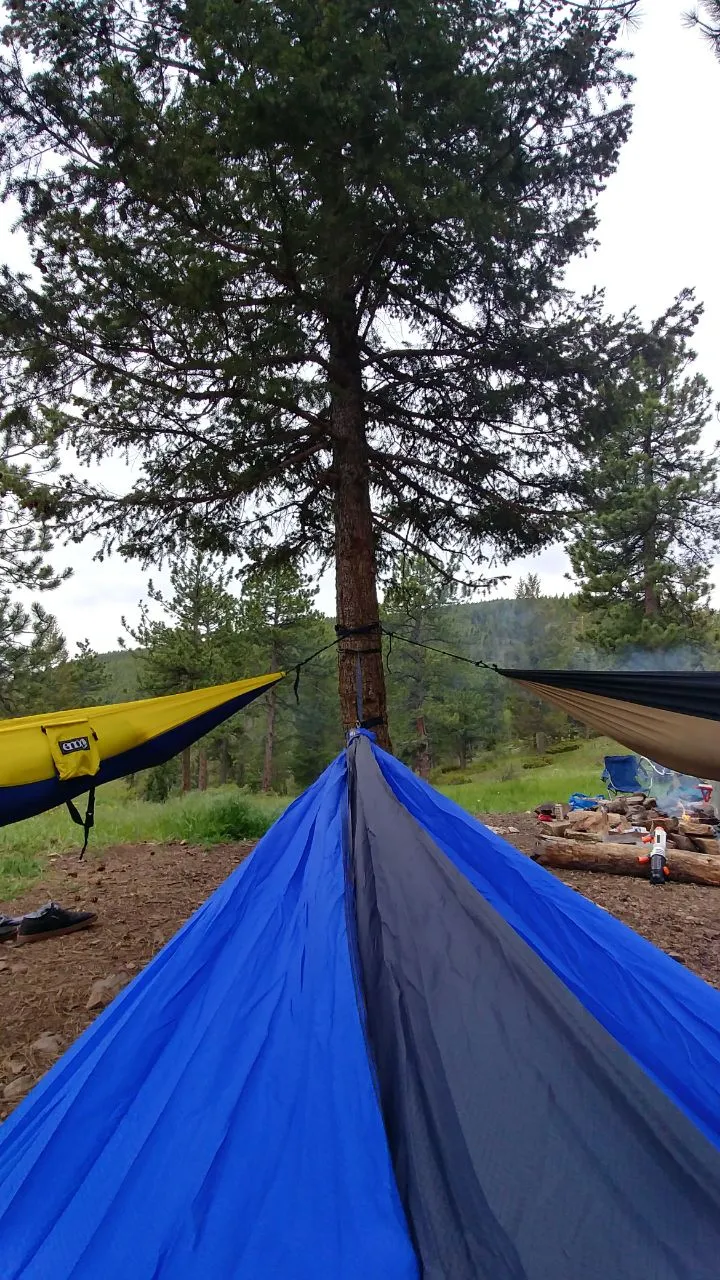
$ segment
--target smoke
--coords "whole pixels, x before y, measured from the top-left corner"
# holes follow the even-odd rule
[[[698,810],[707,815],[711,825],[717,825],[717,817],[711,818],[709,811],[713,811],[717,816],[717,807],[720,790],[717,783],[709,784],[712,789],[708,796],[708,785],[705,781],[664,768],[660,766],[654,766],[649,793],[656,799],[658,811],[668,816],[681,817],[686,815],[691,816]]]
[[[711,654],[699,646],[684,643],[665,650],[645,649],[638,646],[630,646],[612,655],[584,646],[578,655],[578,667],[587,670],[630,672],[697,672],[718,669],[717,656]]]
[[[662,783],[653,788],[652,794],[656,797],[659,810],[669,815],[678,815],[686,812],[690,806],[700,805],[704,803],[697,781],[684,775],[679,779],[677,774],[671,774],[667,786],[663,787]]]
[[[676,646],[667,650],[650,650],[632,647],[617,654],[611,668],[618,671],[643,671],[666,672],[675,671],[690,672],[708,670],[713,668],[711,657],[706,651],[697,646],[687,644]]]

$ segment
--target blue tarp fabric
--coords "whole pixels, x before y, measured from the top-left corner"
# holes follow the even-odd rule
[[[230,1280],[409,1280],[423,1273],[393,1170],[394,1144],[374,1067],[360,988],[352,895],[348,889],[348,766],[345,754],[279,820],[253,853],[76,1043],[0,1129],[0,1274],[3,1280],[187,1280],[210,1276]],[[372,753],[393,799],[430,838],[455,870],[517,935],[690,1121],[714,1156],[720,1145],[720,995],[626,927],[551,876],[373,746]],[[414,892],[412,869],[395,901]],[[392,858],[386,848],[382,862],[392,876]],[[365,819],[372,840],[372,804]]]
[[[274,826],[249,860],[234,873],[71,1049],[0,1129],[0,1274],[3,1280],[152,1280],[211,1280],[328,1280],[411,1279],[418,1274],[394,1180],[362,1031],[347,943],[341,840],[346,788],[344,760],[339,760]]]

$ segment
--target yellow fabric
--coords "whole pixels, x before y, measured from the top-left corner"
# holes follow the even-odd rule
[[[64,781],[80,777],[94,776],[98,772],[100,765],[100,756],[97,737],[93,728],[88,720],[70,719],[61,723],[43,724],[42,731],[46,736],[55,768],[60,780]]]
[[[592,727],[633,751],[671,769],[702,779],[720,778],[720,722],[588,693],[523,680],[516,682],[538,697],[555,705],[575,719]]]
[[[219,686],[168,696],[105,706],[0,721],[0,787],[20,786],[45,780],[55,775],[57,770],[50,742],[56,728],[60,737],[69,723],[90,725],[97,738],[98,763],[135,747],[209,711],[222,704],[277,682],[284,673],[279,672]]]

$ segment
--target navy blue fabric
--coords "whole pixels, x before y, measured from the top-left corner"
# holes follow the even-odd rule
[[[417,1280],[417,1266],[396,1189],[361,1025],[346,929],[342,831],[346,806],[346,766],[343,758],[279,820],[255,851],[54,1067],[0,1130],[0,1274],[3,1280],[372,1280]]]
[[[41,813],[67,802],[97,786],[166,762],[272,688],[272,684],[266,684],[219,705],[201,715],[185,721],[169,731],[146,740],[130,750],[103,760],[96,775],[62,782],[57,776],[23,786],[0,787],[0,826],[7,825]]]
[[[397,797],[471,883],[565,983],[581,1002],[716,1145],[720,1147],[720,993],[600,908],[572,890],[419,779],[394,758],[373,747],[384,776]]]
[[[604,771],[602,777],[605,782],[617,792],[623,792],[630,793],[642,791],[647,783],[647,778],[641,778],[639,774],[639,762],[636,755],[611,755],[604,757]]]
[[[705,719],[720,720],[720,671],[592,671],[576,670],[506,669],[497,668],[498,673],[511,679],[604,697]]]

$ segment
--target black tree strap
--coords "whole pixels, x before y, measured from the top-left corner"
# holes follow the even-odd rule
[[[383,716],[364,717],[362,673],[362,658],[370,653],[382,654],[382,647],[366,650],[360,649],[350,650],[355,653],[356,671],[356,693],[357,727],[368,730],[384,725],[386,722]]]
[[[382,623],[376,622],[361,627],[351,628],[340,625],[335,625],[335,630],[338,640],[359,636],[382,632]]]
[[[90,832],[94,825],[95,811],[95,799],[96,793],[95,788],[93,785],[88,792],[88,800],[85,817],[83,818],[73,801],[67,799],[66,804],[71,817],[75,823],[83,828],[84,834],[84,841],[80,856],[80,861],[84,856],[88,845]]]

